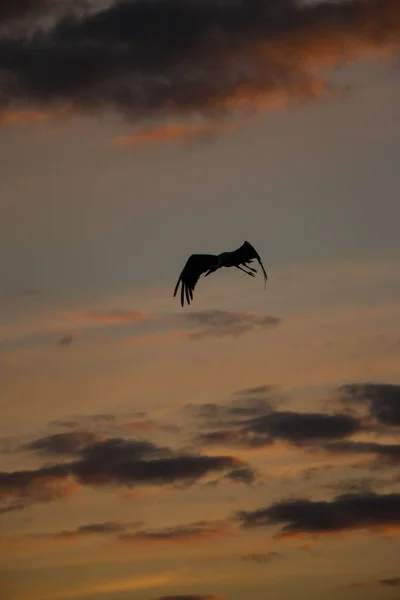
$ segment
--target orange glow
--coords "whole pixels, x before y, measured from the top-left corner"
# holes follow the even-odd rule
[[[179,123],[162,127],[138,130],[131,133],[130,135],[117,137],[112,140],[112,144],[116,146],[130,146],[140,144],[152,144],[174,142],[189,144],[201,138],[209,138],[219,133],[234,130],[234,125],[225,123],[208,123],[197,125]]]

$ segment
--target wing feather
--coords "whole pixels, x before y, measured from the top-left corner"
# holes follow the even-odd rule
[[[207,254],[194,254],[189,257],[178,279],[174,292],[174,296],[176,296],[180,283],[181,285],[181,305],[184,306],[185,296],[188,306],[193,298],[193,291],[201,275],[212,267],[217,265],[218,261],[217,255]]]
[[[263,272],[264,278],[264,288],[268,277],[260,256],[255,249],[249,242],[245,241],[243,244],[232,253],[232,261],[234,264],[243,265],[246,263],[252,262],[252,260],[256,259],[260,265]]]

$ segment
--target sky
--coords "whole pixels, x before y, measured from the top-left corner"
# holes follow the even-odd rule
[[[346,0],[311,2],[296,0],[89,0],[4,0],[0,7],[0,555],[0,590],[3,600],[295,600],[398,600],[400,591],[399,544],[400,519],[400,294],[399,197],[400,3],[396,0]],[[219,253],[239,247],[246,240],[255,246],[269,275],[265,288],[261,271],[252,279],[236,269],[223,269],[198,281],[191,305],[182,307],[172,291],[191,253]]]

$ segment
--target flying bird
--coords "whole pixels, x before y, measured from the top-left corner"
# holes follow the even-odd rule
[[[257,270],[248,265],[256,258],[262,269],[264,277],[264,289],[267,281],[267,274],[261,260],[260,256],[252,245],[246,240],[240,247],[233,251],[228,252],[224,252],[218,255],[208,254],[192,254],[187,261],[178,279],[174,292],[174,297],[176,296],[180,283],[181,285],[181,305],[184,306],[185,296],[188,306],[193,299],[193,291],[201,275],[205,272],[205,277],[222,267],[235,267],[253,277]],[[248,270],[244,269],[244,265]]]

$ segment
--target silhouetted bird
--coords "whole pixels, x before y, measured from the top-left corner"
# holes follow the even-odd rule
[[[193,298],[193,291],[200,277],[203,273],[207,276],[222,267],[235,267],[243,271],[247,274],[253,277],[257,270],[247,265],[257,259],[262,269],[264,276],[264,289],[267,281],[267,274],[262,263],[259,255],[255,249],[249,242],[245,241],[238,249],[230,252],[225,252],[218,255],[206,254],[194,254],[189,257],[180,275],[174,291],[174,297],[176,296],[180,283],[182,284],[181,289],[181,305],[184,306],[185,295],[188,306]],[[250,270],[245,270],[241,265],[245,266]]]

